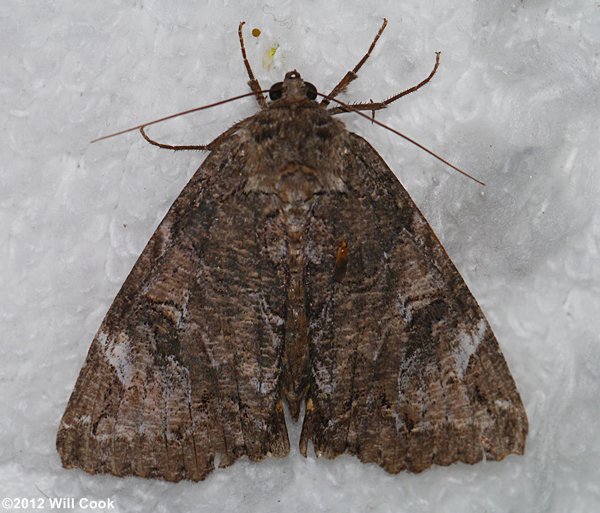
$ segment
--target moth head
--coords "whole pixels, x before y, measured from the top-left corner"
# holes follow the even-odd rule
[[[271,101],[276,101],[283,98],[291,100],[302,100],[304,99],[315,100],[317,96],[317,92],[316,87],[312,84],[303,80],[298,72],[296,70],[286,73],[283,82],[278,82],[272,85],[269,91],[269,97]]]

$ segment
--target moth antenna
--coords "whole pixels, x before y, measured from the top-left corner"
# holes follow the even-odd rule
[[[120,135],[133,131],[177,117],[218,106],[251,96],[255,96],[259,93],[268,93],[268,90],[263,90],[259,91],[255,91],[240,95],[216,102],[195,108],[187,110],[161,118],[126,129],[91,140],[90,143],[93,143]]]
[[[249,79],[248,85],[249,85],[252,91],[256,94],[256,98],[259,104],[260,108],[265,109],[268,103],[262,93],[259,81],[255,77],[250,64],[247,57],[243,35],[243,31],[242,31],[245,21],[241,21],[238,28],[238,36],[240,44],[243,61],[246,68]]]
[[[466,177],[485,187],[485,183],[459,168],[416,141],[395,129],[369,116],[354,108],[350,105],[321,93],[317,92],[317,95],[329,100],[335,102],[349,111],[353,112],[377,125],[382,127],[403,138],[421,149],[437,159],[451,168],[457,171]]]

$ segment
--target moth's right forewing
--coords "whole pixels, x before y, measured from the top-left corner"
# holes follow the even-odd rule
[[[447,465],[458,460],[473,464],[483,458],[500,459],[511,453],[523,453],[527,428],[527,418],[519,394],[497,342],[481,310],[435,235],[403,187],[373,148],[361,138],[350,133],[338,153],[346,156],[341,164],[346,190],[321,195],[313,207],[305,238],[312,255],[322,255],[309,261],[306,273],[311,375],[307,412],[300,441],[303,453],[311,440],[317,453],[330,458],[345,453],[357,454],[363,462],[376,462],[388,471],[421,471],[433,464]],[[342,238],[348,244],[347,267],[343,280],[334,280],[336,250]]]

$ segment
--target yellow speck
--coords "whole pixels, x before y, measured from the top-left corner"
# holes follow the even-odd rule
[[[258,28],[253,28],[251,33],[253,37],[254,37],[258,38],[261,34],[261,30]]]
[[[306,402],[306,411],[308,412],[312,412],[314,409],[314,404],[311,398],[308,398]]]
[[[271,46],[264,52],[262,62],[265,69],[269,70],[272,68],[279,46],[280,45],[276,44]]]
[[[282,401],[280,399],[276,405],[276,412],[278,413],[282,413],[283,411],[284,410]]]

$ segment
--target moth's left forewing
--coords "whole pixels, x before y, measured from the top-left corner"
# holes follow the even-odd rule
[[[65,468],[80,467],[88,472],[162,478],[170,481],[203,479],[213,470],[218,454],[222,468],[245,456],[253,460],[288,454],[289,447],[279,388],[285,297],[281,288],[286,275],[281,262],[265,253],[265,241],[278,238],[268,219],[271,196],[257,196],[249,200],[245,192],[245,132],[222,141],[188,183],[155,232],[111,306],[95,338],[66,409],[57,436],[57,447]]]
[[[310,333],[311,381],[301,443],[304,452],[310,439],[318,453],[331,458],[346,452],[358,455],[363,462],[376,462],[392,473],[405,469],[418,472],[434,464],[446,465],[460,460],[471,464],[484,458],[501,459],[511,453],[523,453],[528,421],[517,389],[495,338],[481,310],[420,211],[375,150],[361,138],[348,132],[339,153],[344,155],[340,170],[346,190],[322,195],[316,201],[306,230],[307,244],[313,255],[307,266],[307,299]],[[342,281],[334,280],[335,250],[342,238],[348,245],[347,269]]]

